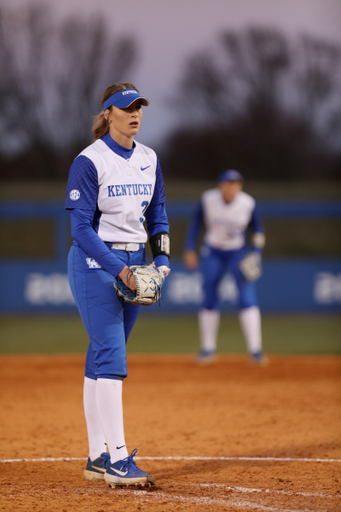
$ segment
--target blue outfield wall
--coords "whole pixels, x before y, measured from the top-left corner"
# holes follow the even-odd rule
[[[301,260],[264,260],[264,272],[257,284],[257,293],[262,312],[334,312],[341,311],[341,262],[333,260]],[[46,312],[55,313],[76,311],[76,307],[69,287],[65,263],[38,262],[34,263],[7,263],[0,264],[1,289],[0,294],[0,313],[35,313]],[[157,305],[146,309],[151,312],[157,308],[159,313],[193,312],[197,310],[202,298],[202,277],[200,272],[187,272],[180,261],[172,261],[172,271],[165,284],[160,309]],[[222,310],[232,311],[236,308],[237,292],[233,277],[228,274],[223,277],[219,290]]]
[[[31,219],[52,218],[55,226],[55,256],[53,260],[27,261],[23,260],[11,261],[0,260],[0,313],[67,312],[77,311],[69,286],[66,267],[69,239],[68,231],[69,213],[64,210],[64,203],[59,201],[39,202],[10,202],[2,201],[0,205],[0,218],[5,219]],[[339,312],[341,308],[341,259],[279,259],[264,259],[264,274],[257,283],[257,292],[261,309],[265,312]],[[144,308],[151,312],[178,312],[195,312],[200,305],[202,298],[201,273],[197,272],[190,273],[186,271],[181,262],[171,259],[172,272],[164,285],[162,307]],[[282,218],[341,218],[341,202],[287,201],[265,201],[257,203],[261,217]],[[227,275],[223,278],[219,291],[223,311],[233,311],[236,305],[237,291],[232,276]],[[169,201],[167,205],[167,212],[171,222],[174,218],[188,219],[196,207],[196,201]]]

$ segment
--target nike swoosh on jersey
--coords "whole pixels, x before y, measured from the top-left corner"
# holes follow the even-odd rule
[[[119,475],[122,476],[126,476],[128,472],[128,470],[125,472],[123,472],[119,470],[112,468],[110,469]]]
[[[145,167],[140,166],[142,167],[140,167],[141,171],[143,171],[150,167],[150,165],[149,165]]]

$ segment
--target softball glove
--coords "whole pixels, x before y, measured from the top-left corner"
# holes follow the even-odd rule
[[[133,273],[136,285],[136,294],[127,286],[121,281],[115,281],[114,286],[119,296],[123,298],[123,300],[137,305],[151,305],[160,300],[162,288],[165,278],[164,273],[156,268],[154,264],[149,265],[137,265],[129,267],[129,272]]]
[[[261,255],[256,252],[251,252],[243,258],[240,262],[239,266],[242,273],[246,280],[250,281],[254,281],[258,279],[262,274],[262,270]]]

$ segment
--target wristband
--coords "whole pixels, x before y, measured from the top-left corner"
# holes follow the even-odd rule
[[[154,235],[150,238],[150,244],[154,260],[157,256],[161,255],[165,255],[169,257],[170,255],[170,238],[168,233],[164,232],[161,232]]]

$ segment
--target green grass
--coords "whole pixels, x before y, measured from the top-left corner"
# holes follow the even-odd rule
[[[45,354],[62,353],[86,353],[88,342],[86,333],[79,316],[0,316],[0,354],[26,354],[41,353]],[[341,354],[341,319],[335,315],[263,315],[263,328],[264,348],[267,353],[278,354]],[[128,343],[128,353],[195,353],[198,349],[198,329],[196,316],[153,316],[149,314],[142,314],[134,328]],[[236,315],[223,316],[219,332],[218,347],[220,353],[246,353],[245,345]]]

